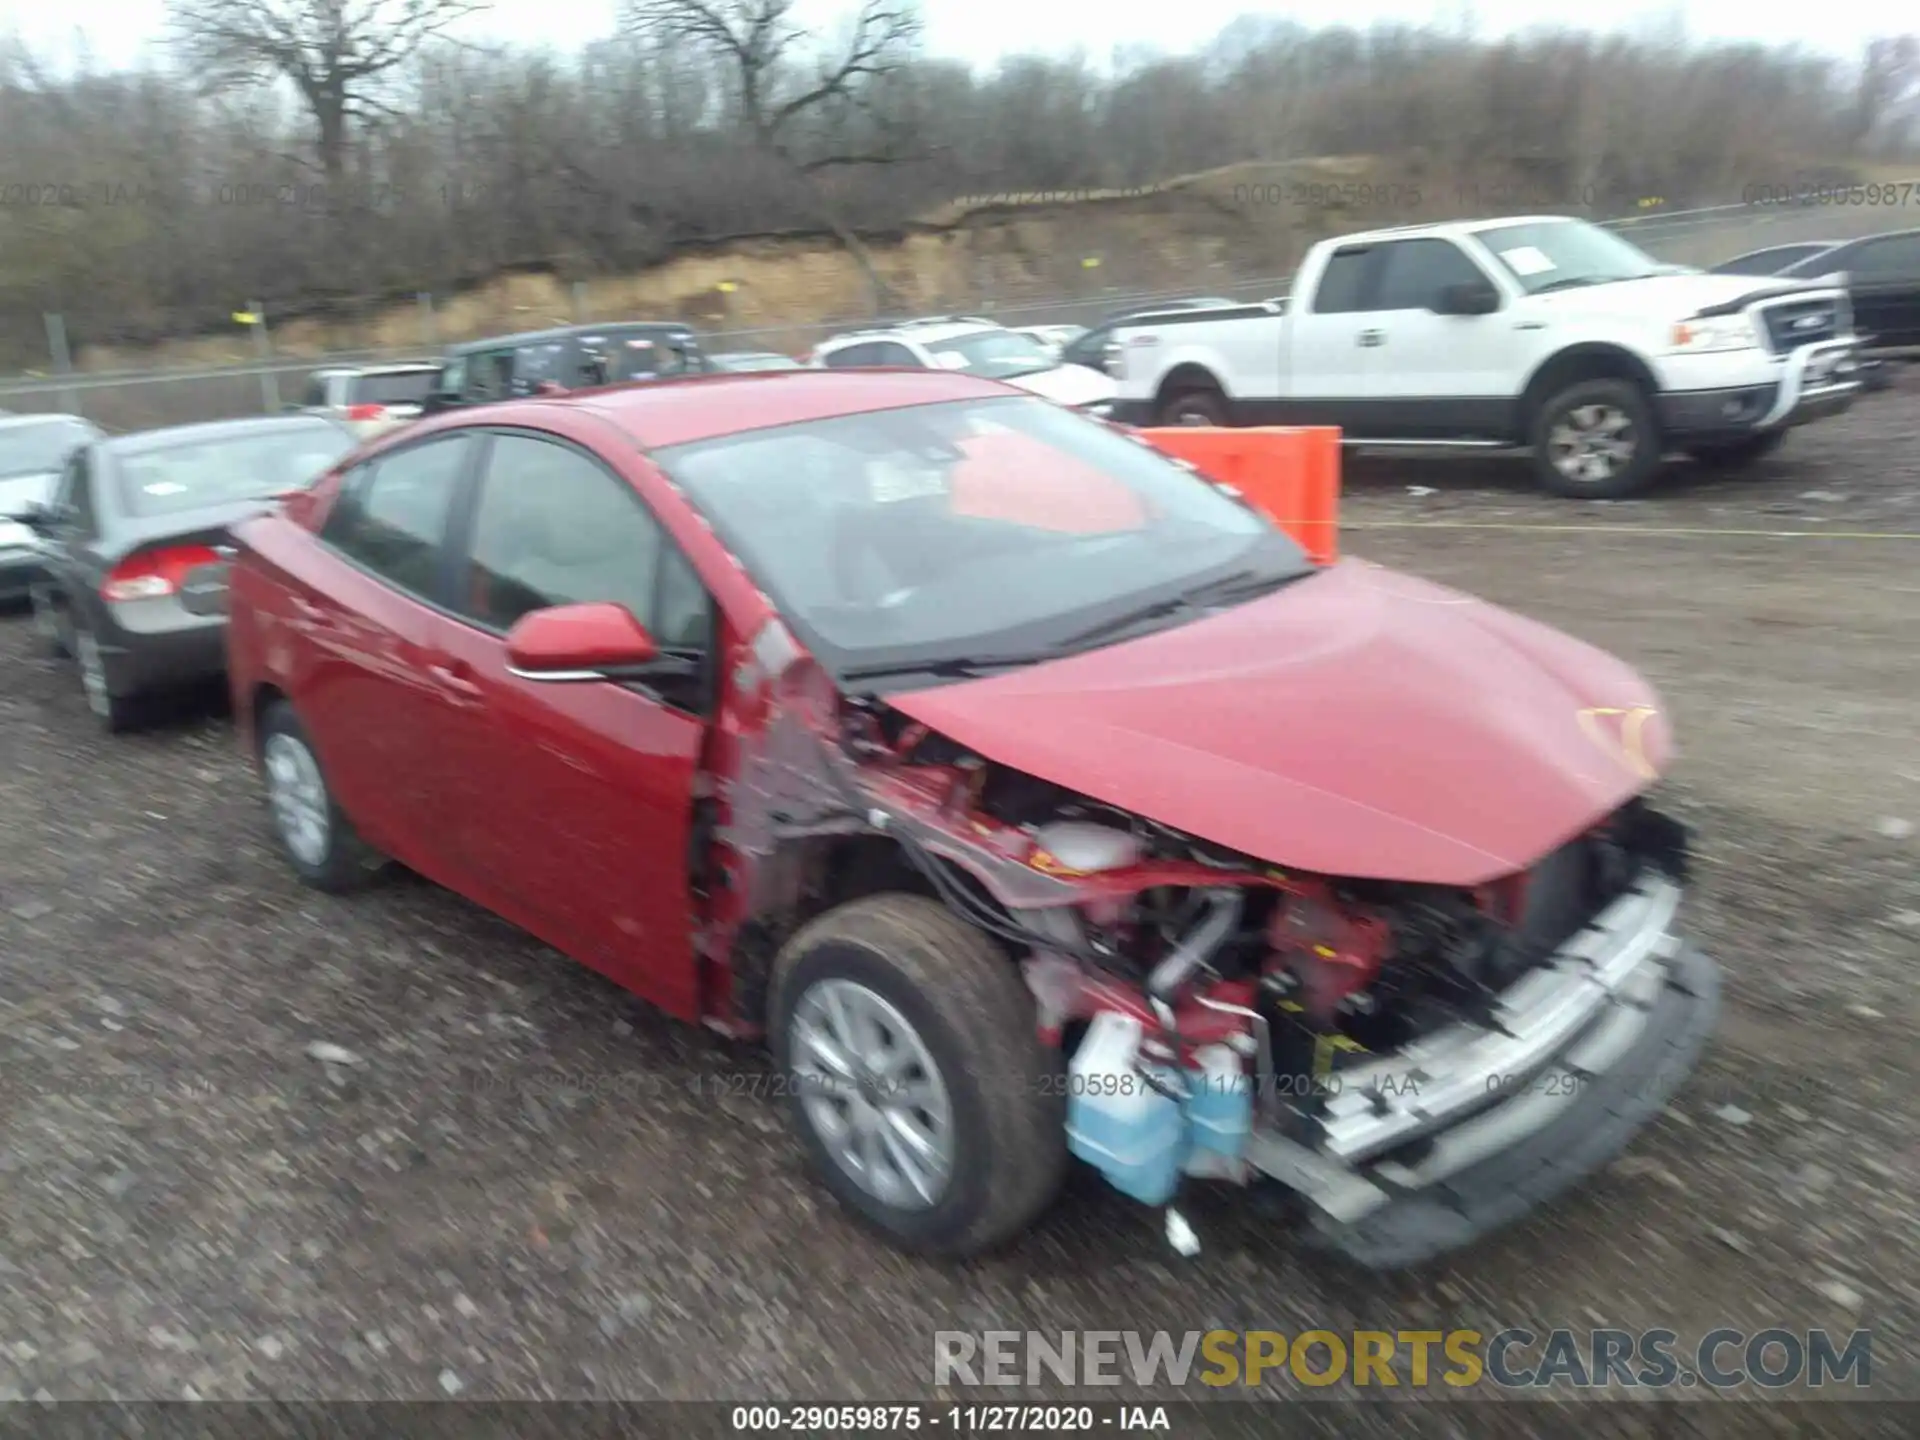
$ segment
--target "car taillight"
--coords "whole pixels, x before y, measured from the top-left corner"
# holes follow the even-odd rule
[[[371,403],[352,405],[348,407],[345,418],[350,422],[371,421],[386,418],[387,412],[385,405]]]
[[[213,548],[198,545],[171,547],[140,552],[127,558],[112,570],[101,586],[101,597],[110,602],[169,597],[177,593],[185,576],[200,566],[219,563],[221,558]]]

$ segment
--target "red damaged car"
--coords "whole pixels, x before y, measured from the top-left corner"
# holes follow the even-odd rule
[[[1410,1264],[1516,1217],[1614,1154],[1691,1069],[1717,1008],[1717,971],[1675,933],[1686,833],[1645,798],[1671,753],[1668,726],[1648,685],[1609,655],[1469,597],[1353,560],[1321,567],[1255,509],[1123,431],[989,381],[945,373],[813,372],[712,377],[511,402],[432,418],[356,452],[310,491],[235,532],[229,663],[242,735],[263,772],[281,845],[306,882],[341,891],[394,859],[484,905],[682,1018],[772,1044],[799,1137],[826,1186],[876,1228],[911,1248],[962,1254],[1014,1236],[1049,1205],[1073,1156],[1152,1207],[1182,1250],[1195,1243],[1178,1201],[1191,1184],[1277,1184],[1298,1193],[1307,1233],[1369,1266]]]

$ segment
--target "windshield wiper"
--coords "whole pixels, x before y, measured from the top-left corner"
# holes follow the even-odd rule
[[[1145,605],[1066,638],[1058,648],[1070,650],[1119,635],[1148,622],[1173,616],[1190,609],[1201,609],[1210,604],[1250,598],[1315,572],[1310,568],[1296,571],[1275,572],[1271,570],[1242,569],[1192,586],[1176,595]]]
[[[933,660],[905,661],[857,667],[841,672],[841,681],[848,682],[888,678],[904,675],[927,675],[939,678],[973,678],[992,670],[1026,665],[1048,657],[1048,652],[1038,650],[1019,654],[981,657],[945,657]]]

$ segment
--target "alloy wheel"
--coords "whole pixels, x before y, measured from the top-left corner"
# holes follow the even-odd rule
[[[1617,406],[1601,403],[1573,406],[1550,430],[1548,440],[1549,459],[1557,471],[1568,479],[1583,484],[1600,484],[1612,479],[1630,464],[1640,443],[1631,416]]]
[[[947,1086],[924,1040],[897,1007],[869,987],[844,979],[823,979],[810,986],[797,1004],[792,1025],[792,1063],[803,1109],[831,1159],[861,1188],[887,1205],[921,1211],[937,1204],[954,1178],[955,1122]]]
[[[263,758],[270,803],[281,839],[295,858],[312,867],[324,864],[328,852],[331,824],[329,799],[315,757],[305,744],[291,734],[277,733],[270,736],[264,745]]]

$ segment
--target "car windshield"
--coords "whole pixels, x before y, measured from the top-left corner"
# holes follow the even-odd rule
[[[1146,445],[1041,399],[997,397],[885,410],[754,431],[662,450],[655,457],[745,563],[820,661],[841,673],[1017,660],[1091,647],[1090,633],[1119,634],[1195,586],[1277,584],[1312,571],[1300,547],[1261,517]]]
[[[82,422],[64,418],[0,427],[0,479],[58,471],[72,452],[95,437],[92,429]]]
[[[1476,231],[1476,236],[1528,293],[1537,294],[1549,291],[1638,279],[1666,272],[1667,267],[1612,232],[1581,220],[1525,223]]]
[[[333,424],[315,424],[156,444],[117,457],[118,479],[125,509],[134,516],[151,517],[269,496],[310,485],[355,444],[352,436]]]
[[[1029,337],[1005,329],[976,332],[946,340],[927,343],[926,348],[935,358],[936,365],[992,379],[1007,379],[1055,368],[1060,362],[1044,345]]]
[[[419,405],[438,387],[438,369],[365,373],[354,377],[351,383],[351,404]]]

